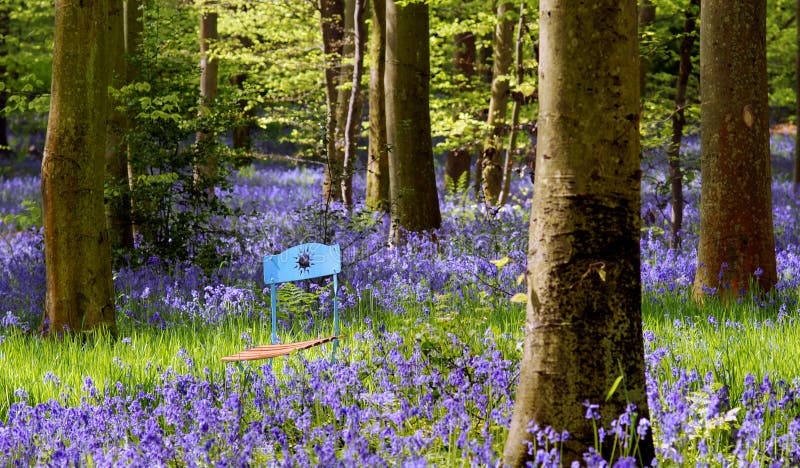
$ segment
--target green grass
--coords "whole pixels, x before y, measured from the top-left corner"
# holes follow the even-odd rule
[[[10,404],[19,399],[13,392],[23,388],[31,403],[57,399],[69,405],[80,404],[85,376],[90,376],[101,392],[118,381],[130,388],[153,389],[162,373],[170,367],[178,372],[223,372],[226,365],[218,359],[244,349],[247,345],[242,336],[244,331],[251,337],[253,345],[270,343],[270,324],[268,319],[248,319],[238,315],[217,325],[172,324],[163,330],[156,327],[135,325],[125,319],[120,322],[119,338],[115,341],[104,335],[87,342],[72,338],[62,340],[44,339],[8,329],[0,349],[0,419],[5,418]],[[649,346],[669,348],[661,365],[659,379],[672,380],[672,368],[695,369],[702,375],[710,371],[715,373],[717,381],[729,385],[732,400],[741,396],[745,374],[752,373],[758,380],[765,374],[789,380],[800,375],[800,322],[786,320],[776,323],[776,312],[755,307],[751,302],[726,306],[710,301],[701,306],[681,297],[660,296],[645,299],[643,306],[645,329],[655,332],[656,340]],[[399,315],[380,309],[368,298],[342,313],[342,332],[346,335],[341,344],[352,349],[355,355],[370,356],[370,344],[354,336],[380,324],[404,337],[407,343],[421,342],[422,349],[448,346],[447,333],[453,333],[474,350],[480,349],[487,327],[492,330],[500,350],[511,359],[520,359],[524,306],[501,300],[478,299],[456,301],[447,295],[425,304],[409,303],[405,315]],[[317,321],[315,329],[305,333],[299,324],[280,334],[283,342],[303,340],[332,333],[330,321]],[[302,351],[307,360],[330,355],[330,344]],[[186,349],[194,364],[191,369],[179,354],[180,349]],[[272,364],[279,372],[287,358],[277,358]],[[44,378],[49,372],[58,377],[60,386]],[[741,324],[735,327],[725,326],[726,319]],[[709,324],[708,315],[716,318],[718,325]],[[772,326],[763,325],[766,319],[772,320]]]

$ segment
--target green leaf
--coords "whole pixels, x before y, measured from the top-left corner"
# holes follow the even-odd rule
[[[513,303],[526,303],[527,301],[527,295],[524,293],[517,293],[509,300]]]
[[[490,262],[494,264],[498,269],[502,269],[510,260],[508,256],[495,260],[490,260]]]
[[[617,389],[619,385],[622,381],[623,379],[623,375],[621,375],[616,378],[605,398],[605,401],[609,401]]]

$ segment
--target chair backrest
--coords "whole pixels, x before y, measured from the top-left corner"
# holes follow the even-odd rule
[[[314,278],[323,276],[336,275],[341,272],[341,252],[338,244],[328,246],[320,243],[308,243],[292,247],[278,254],[264,257],[264,281],[268,285]]]

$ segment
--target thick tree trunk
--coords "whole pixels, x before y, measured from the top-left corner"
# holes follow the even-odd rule
[[[389,164],[392,225],[392,237],[395,243],[403,243],[403,230],[419,232],[439,228],[441,221],[434,170],[429,107],[430,68],[429,57],[429,26],[428,5],[424,3],[407,3],[399,6],[395,0],[386,0],[386,57],[385,80],[387,139],[389,147]]]
[[[337,88],[339,84],[340,68],[343,52],[345,24],[344,26],[345,7],[344,0],[319,0],[321,31],[323,43],[327,115],[326,119],[325,148],[327,162],[325,176],[323,184],[323,195],[326,201],[335,200],[340,200],[341,191],[337,182],[341,176],[341,166],[337,164],[336,130],[338,126],[337,119]]]
[[[352,207],[353,203],[352,190],[352,182],[353,170],[356,159],[357,141],[361,119],[361,80],[363,73],[363,54],[366,38],[366,24],[364,16],[364,11],[366,4],[366,0],[350,0],[353,4],[353,39],[354,47],[353,51],[352,84],[349,94],[344,130],[343,161],[343,171],[340,183],[343,203],[348,207]]]
[[[366,205],[369,210],[389,212],[389,176],[386,129],[385,98],[384,88],[386,31],[385,12],[385,0],[371,0],[371,10],[370,53],[369,114],[369,140],[366,185]]]
[[[457,190],[468,190],[470,177],[471,153],[469,149],[462,147],[447,151],[445,158],[445,181]],[[475,73],[476,45],[475,34],[470,31],[460,33],[455,36],[455,52],[453,57],[454,65],[464,82],[469,84]]]
[[[763,291],[771,290],[777,280],[772,216],[766,60],[766,0],[751,0],[736,2],[709,0],[702,3],[700,27],[701,137],[702,154],[701,163],[702,176],[698,265],[694,287],[695,298],[702,298],[711,287],[723,295],[738,295],[753,282]]]
[[[594,423],[607,425],[624,412],[628,403],[635,403],[638,417],[649,418],[645,384],[641,305],[639,236],[640,232],[639,97],[636,2],[604,0],[582,3],[559,0],[540,0],[539,135],[528,253],[528,298],[523,361],[512,421],[504,452],[505,464],[517,467],[535,459],[525,443],[535,436],[526,431],[531,423],[569,431],[570,437],[563,445],[563,466],[582,459],[582,453],[595,442]],[[638,443],[641,459],[648,465],[655,454],[650,434]],[[586,419],[585,401],[600,405],[601,422]],[[606,402],[607,394],[621,374],[624,380]]]
[[[103,192],[106,126],[111,63],[107,41],[108,0],[55,0],[55,28],[50,112],[42,168],[42,185],[46,279],[45,325],[50,334],[61,334],[67,329],[74,332],[102,328],[116,333],[114,296],[109,239],[104,216]]]
[[[651,25],[654,23],[656,16],[656,7],[652,2],[652,0],[641,0],[638,12],[638,24],[640,40],[644,31]],[[644,97],[646,90],[647,75],[649,70],[649,57],[646,55],[642,55],[640,63],[640,94]]]
[[[218,82],[219,60],[210,55],[209,50],[212,43],[218,40],[218,13],[214,11],[203,11],[201,16],[200,29],[200,69],[201,73],[200,80],[200,117],[202,118],[208,115],[211,106],[218,96]],[[195,166],[195,180],[200,181],[205,178],[213,177],[217,170],[217,161],[208,157]],[[197,132],[196,141],[202,152],[203,147],[212,144],[216,136],[213,131],[202,130]],[[212,196],[213,188],[207,188],[206,193]]]
[[[9,35],[9,6],[4,3],[0,6],[0,82],[7,83],[5,59],[8,53],[5,37]],[[5,86],[0,91],[0,159],[4,159],[10,157],[11,153],[9,145],[8,133],[7,114],[5,110],[7,104],[8,92]]]
[[[494,55],[492,88],[487,123],[490,129],[490,133],[484,144],[481,156],[482,162],[484,198],[487,204],[496,205],[502,186],[502,136],[505,131],[507,106],[509,91],[509,81],[508,77],[512,59],[514,20],[513,16],[514,6],[512,2],[503,1],[499,4],[497,12],[498,23],[495,29],[493,45]]]
[[[682,229],[684,204],[680,150],[685,122],[686,94],[692,67],[692,51],[694,46],[697,16],[700,6],[700,0],[691,0],[685,13],[684,32],[681,44],[679,66],[675,98],[675,108],[672,118],[672,135],[670,144],[667,151],[668,159],[672,209],[671,218],[671,237],[670,241],[672,249],[679,249],[681,242],[680,234]]]
[[[794,167],[793,178],[793,189],[794,193],[800,192],[800,0],[798,0],[796,8],[797,42],[799,45],[796,58],[796,127],[795,138],[796,138]]]
[[[110,107],[107,134],[106,167],[106,177],[108,185],[120,196],[111,198],[106,208],[106,213],[110,239],[112,248],[132,249],[134,245],[133,228],[131,214],[131,201],[128,165],[128,153],[127,148],[124,144],[124,137],[128,127],[127,115],[124,110],[119,109],[121,103],[113,103]],[[114,1],[110,3],[108,23],[109,32],[107,46],[110,50],[114,78],[111,84],[118,88],[125,84],[127,63],[125,51],[125,14],[123,2]]]
[[[519,92],[514,101],[510,126],[508,143],[503,170],[502,184],[501,191],[498,198],[498,205],[502,206],[506,203],[510,194],[510,186],[512,174],[512,168],[514,155],[516,151],[516,143],[520,113],[522,104],[525,97]],[[521,1],[517,29],[515,47],[515,62],[516,84],[521,85],[524,79],[523,55],[525,8],[525,3]]]

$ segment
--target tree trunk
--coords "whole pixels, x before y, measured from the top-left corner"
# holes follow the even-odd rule
[[[201,13],[200,32],[200,69],[201,73],[200,80],[200,101],[199,111],[201,120],[209,114],[211,106],[218,96],[218,79],[219,61],[210,55],[209,51],[211,43],[215,42],[219,39],[217,26],[218,20],[218,12],[206,10]],[[217,160],[205,157],[195,167],[195,178],[196,182],[214,175],[217,170]],[[196,141],[201,153],[204,152],[204,147],[211,145],[216,137],[213,131],[199,130],[196,136]],[[209,187],[205,190],[209,196],[213,194],[213,188]]]
[[[8,82],[6,75],[7,72],[5,64],[5,59],[8,54],[7,44],[5,38],[10,33],[9,26],[9,5],[5,3],[0,5],[0,81],[4,84]],[[8,91],[4,85],[0,91],[0,159],[4,159],[11,156],[8,135],[7,114],[5,109],[7,105]]]
[[[640,41],[645,30],[654,23],[656,16],[656,7],[652,2],[652,0],[641,0],[638,12],[638,24]],[[643,97],[646,93],[646,82],[649,69],[649,58],[647,54],[641,55],[640,70],[640,93]]]
[[[384,89],[386,31],[385,12],[385,0],[372,0],[371,7],[370,56],[369,111],[369,142],[366,185],[366,205],[369,210],[389,212],[389,176],[386,131],[385,96]]]
[[[123,103],[113,103],[110,107],[107,133],[106,168],[107,185],[120,195],[111,198],[108,203],[106,216],[112,248],[134,249],[133,230],[131,215],[131,203],[127,148],[124,144],[124,137],[128,127],[127,115],[124,110],[118,109]],[[118,88],[124,86],[127,75],[126,69],[125,38],[125,13],[123,3],[115,1],[110,3],[108,24],[109,28],[108,45],[112,62],[113,78],[112,85]]]
[[[336,155],[337,151],[336,142],[337,116],[337,88],[339,80],[344,41],[344,0],[319,0],[321,31],[323,43],[327,117],[326,116],[325,149],[327,163],[323,188],[323,195],[326,201],[335,200],[340,200],[341,191],[338,182],[341,172],[341,167],[337,165]]]
[[[594,444],[594,423],[607,425],[624,412],[628,403],[635,403],[638,418],[649,418],[646,396],[642,329],[639,238],[640,234],[639,89],[636,0],[604,0],[582,3],[559,0],[540,0],[539,126],[536,169],[528,251],[528,297],[523,360],[513,416],[504,452],[505,464],[518,467],[535,458],[525,443],[535,436],[527,431],[532,420],[541,427],[552,426],[557,434],[566,429],[571,436],[563,445],[562,465],[583,461],[581,453]],[[651,435],[638,442],[640,459],[649,464],[655,454]],[[585,401],[600,405],[601,422],[586,419]],[[606,402],[607,395],[621,374],[624,380]]]
[[[800,0],[798,0],[796,7],[796,16],[797,38],[798,48],[796,60],[796,129],[795,136],[796,138],[794,167],[793,178],[793,189],[794,193],[800,192]]]
[[[501,189],[502,179],[502,137],[504,133],[506,122],[506,114],[509,90],[509,81],[508,77],[512,59],[514,22],[512,13],[514,9],[513,2],[503,1],[499,4],[497,12],[498,23],[495,29],[493,45],[494,54],[493,77],[490,102],[487,123],[490,129],[490,133],[484,144],[481,156],[482,162],[484,198],[487,204],[496,206]]]
[[[390,191],[392,222],[392,238],[395,243],[403,243],[403,230],[419,232],[439,228],[441,221],[434,170],[429,105],[430,70],[429,55],[429,27],[428,4],[419,2],[398,5],[396,0],[386,0],[386,57],[385,80],[387,141],[390,149],[389,156]]]
[[[510,194],[510,185],[512,174],[513,157],[516,151],[516,143],[520,112],[525,96],[520,92],[516,96],[514,101],[509,133],[509,139],[503,169],[503,173],[501,191],[498,197],[498,205],[502,206],[506,203]],[[517,85],[521,85],[524,79],[523,55],[525,7],[525,3],[521,1],[517,29],[515,51],[515,63],[516,81]]]
[[[766,61],[766,0],[751,0],[736,2],[709,0],[702,3],[700,26],[701,140],[702,153],[701,170],[702,175],[698,264],[693,293],[699,300],[712,288],[724,296],[737,295],[747,290],[753,281],[762,291],[770,291],[777,279],[772,216]]]
[[[364,11],[366,4],[366,0],[348,0],[353,2],[353,39],[354,47],[353,51],[352,84],[347,105],[346,122],[344,127],[343,166],[343,173],[340,182],[343,203],[349,208],[353,206],[352,187],[353,166],[356,160],[357,141],[361,119],[361,80],[363,73],[363,50],[365,46],[366,34],[366,23],[364,17]]]
[[[684,33],[681,44],[679,66],[675,99],[675,108],[672,118],[672,135],[670,144],[667,152],[669,168],[669,176],[671,188],[671,203],[672,207],[671,220],[671,248],[676,249],[680,248],[684,203],[681,166],[680,159],[680,149],[685,121],[686,94],[692,67],[692,52],[695,40],[696,22],[700,7],[700,0],[691,0],[685,14]]]
[[[116,334],[114,294],[109,240],[104,215],[104,174],[106,125],[111,67],[110,50],[107,46],[107,24],[109,5],[108,0],[55,0],[55,27],[50,111],[42,167],[42,186],[46,275],[46,297],[43,326],[51,334],[59,335],[68,330],[74,332],[103,328]]]
[[[124,29],[124,49],[126,58],[125,75],[125,79],[126,83],[133,83],[137,81],[139,76],[139,71],[136,65],[135,59],[139,51],[139,47],[143,30],[143,25],[142,14],[140,10],[140,0],[124,0],[123,5],[125,18]],[[137,230],[135,213],[137,209],[133,194],[135,188],[137,175],[133,168],[132,162],[136,157],[136,149],[129,143],[126,148],[127,154],[127,161],[128,179],[131,196],[131,204],[130,208],[132,225],[132,234],[135,239]]]
[[[456,191],[461,190],[467,191],[469,187],[471,158],[470,149],[463,147],[458,147],[447,152],[445,158],[445,177],[446,187],[449,183]],[[469,30],[455,35],[455,52],[453,58],[455,67],[463,80],[468,86],[475,73],[476,45],[475,34]]]
[[[237,103],[241,119],[245,119],[247,123],[241,124],[233,128],[232,133],[232,148],[247,151],[251,149],[250,127],[249,123],[255,114],[246,108],[247,104],[247,99],[239,99]],[[231,77],[231,83],[241,92],[244,88],[244,83],[247,79],[247,73],[240,73]]]

